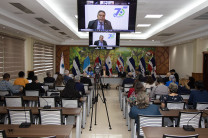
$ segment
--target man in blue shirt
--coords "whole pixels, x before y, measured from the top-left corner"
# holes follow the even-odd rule
[[[11,92],[12,94],[16,94],[20,92],[21,90],[22,92],[22,88],[18,89],[15,89],[13,85],[9,82],[10,78],[10,74],[6,73],[3,75],[3,79],[0,83],[0,90],[7,90]]]

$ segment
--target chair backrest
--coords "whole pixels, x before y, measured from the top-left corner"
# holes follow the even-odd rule
[[[40,94],[38,90],[25,90],[25,96],[39,96]]]
[[[201,102],[196,104],[196,109],[199,110],[203,110],[208,107],[208,103],[206,102]]]
[[[47,96],[53,96],[51,97],[56,96],[60,96],[60,91],[47,91]]]
[[[61,103],[62,107],[71,108],[78,108],[78,100],[74,100],[66,98],[62,98]]]
[[[5,106],[8,107],[22,107],[23,106],[23,102],[22,97],[13,96],[12,96],[5,97],[5,101],[4,99],[5,102]]]
[[[184,99],[189,99],[190,95],[188,94],[184,95],[182,95],[180,96]]]
[[[8,109],[9,123],[12,124],[20,124],[24,122],[32,123],[32,114],[30,109],[25,109],[27,110],[21,109]]]
[[[147,94],[151,93],[151,88],[146,88],[146,92]]]
[[[133,86],[133,84],[124,84],[124,92],[128,92],[130,88],[134,87]]]
[[[0,138],[7,138],[6,135],[5,130],[0,130]]]
[[[62,110],[60,109],[39,109],[40,120],[40,124],[45,125],[61,125],[62,123]]]
[[[53,97],[39,97],[39,107],[49,106],[54,107],[55,107],[55,98]]]
[[[65,87],[66,86],[55,86],[55,90],[62,91]]]
[[[179,127],[183,127],[183,125],[191,125],[195,128],[199,128],[201,123],[200,124],[201,120],[202,112],[181,112],[179,113],[179,117],[178,121]],[[189,120],[189,124],[188,122]]]
[[[40,86],[46,91],[50,90],[49,89],[49,86],[47,85],[42,85],[44,86]]]
[[[170,109],[184,109],[185,107],[185,102],[167,102],[166,105],[167,108]]]
[[[184,136],[183,134],[183,136],[171,135],[167,134],[163,134],[163,138],[198,138],[199,134],[192,135],[188,135]]]
[[[0,96],[10,95],[10,92],[6,90],[0,90]]]
[[[144,134],[142,128],[143,127],[153,126],[156,127],[162,127],[163,125],[163,116],[154,116],[150,115],[152,116],[148,115],[139,115],[139,125],[138,123],[139,131],[139,136],[143,136]]]
[[[54,85],[54,83],[44,83],[44,85],[46,85],[50,87],[53,87]]]
[[[158,99],[156,100],[160,99],[161,95],[157,94],[155,95],[155,99]]]
[[[89,89],[89,84],[83,84],[84,86],[85,91],[88,91]]]

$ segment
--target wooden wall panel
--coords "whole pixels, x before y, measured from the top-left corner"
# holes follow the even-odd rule
[[[56,72],[59,72],[60,70],[60,64],[62,51],[64,56],[64,61],[65,69],[68,69],[69,71],[69,53],[70,47],[68,46],[64,46],[60,45],[59,47],[57,44],[56,49]]]
[[[156,73],[159,75],[165,75],[169,70],[169,47],[154,47],[156,48],[155,51],[156,69]]]
[[[203,73],[192,73],[192,77],[196,80],[194,81],[203,81]]]

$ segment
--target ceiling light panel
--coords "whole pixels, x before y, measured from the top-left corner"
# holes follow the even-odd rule
[[[152,25],[150,24],[138,24],[137,27],[150,27]]]
[[[160,14],[149,14],[144,17],[146,18],[160,18],[164,15]]]

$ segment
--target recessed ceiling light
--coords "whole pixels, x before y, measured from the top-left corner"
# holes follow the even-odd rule
[[[160,14],[157,15],[156,13],[155,15],[151,14],[153,15],[149,14],[144,17],[146,18],[160,18],[164,15]]]
[[[74,16],[77,20],[78,16],[78,15],[74,15]]]
[[[154,42],[156,40],[151,40]]]
[[[151,26],[151,24],[138,24],[137,27],[147,27]]]

